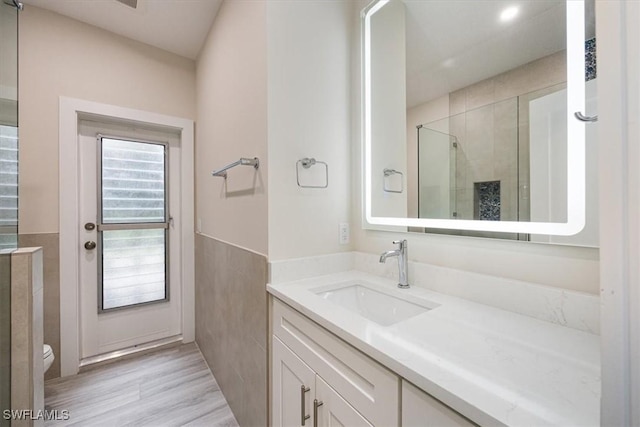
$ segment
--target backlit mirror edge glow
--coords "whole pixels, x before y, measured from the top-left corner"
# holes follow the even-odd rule
[[[363,129],[362,136],[364,169],[364,209],[366,222],[371,225],[384,226],[419,227],[443,229],[500,232],[569,236],[579,233],[585,226],[585,176],[586,142],[585,123],[578,120],[573,116],[575,112],[584,112],[585,104],[584,63],[585,5],[583,0],[567,1],[567,153],[568,157],[567,174],[567,223],[463,220],[418,218],[376,217],[372,216],[372,199],[371,108],[371,17],[391,0],[375,0],[362,12],[363,30],[363,76]]]

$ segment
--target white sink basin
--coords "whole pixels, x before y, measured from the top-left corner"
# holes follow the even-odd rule
[[[383,326],[389,326],[418,315],[436,307],[437,304],[429,304],[421,302],[413,302],[373,289],[362,284],[346,284],[341,287],[335,288],[329,290],[325,287],[315,290],[315,293],[322,298],[349,310]]]

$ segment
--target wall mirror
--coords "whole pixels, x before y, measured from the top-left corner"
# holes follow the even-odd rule
[[[363,181],[365,221],[372,227],[399,226],[409,231],[469,235],[590,246],[598,246],[596,124],[583,121],[596,111],[595,44],[595,21],[591,7],[581,0],[376,0],[363,10]]]

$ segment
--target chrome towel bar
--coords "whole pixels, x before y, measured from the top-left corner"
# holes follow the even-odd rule
[[[220,169],[212,171],[212,176],[216,176],[220,177],[227,178],[227,170],[237,166],[252,166],[256,169],[260,168],[259,167],[259,159],[257,157],[251,158],[241,158],[237,161],[230,164]]]

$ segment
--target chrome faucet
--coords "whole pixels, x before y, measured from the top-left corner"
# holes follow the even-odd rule
[[[398,287],[404,289],[409,288],[408,277],[408,269],[407,246],[407,240],[401,240],[399,241],[393,241],[393,244],[399,245],[398,249],[382,253],[380,257],[380,263],[384,263],[388,257],[398,257],[399,279]]]

